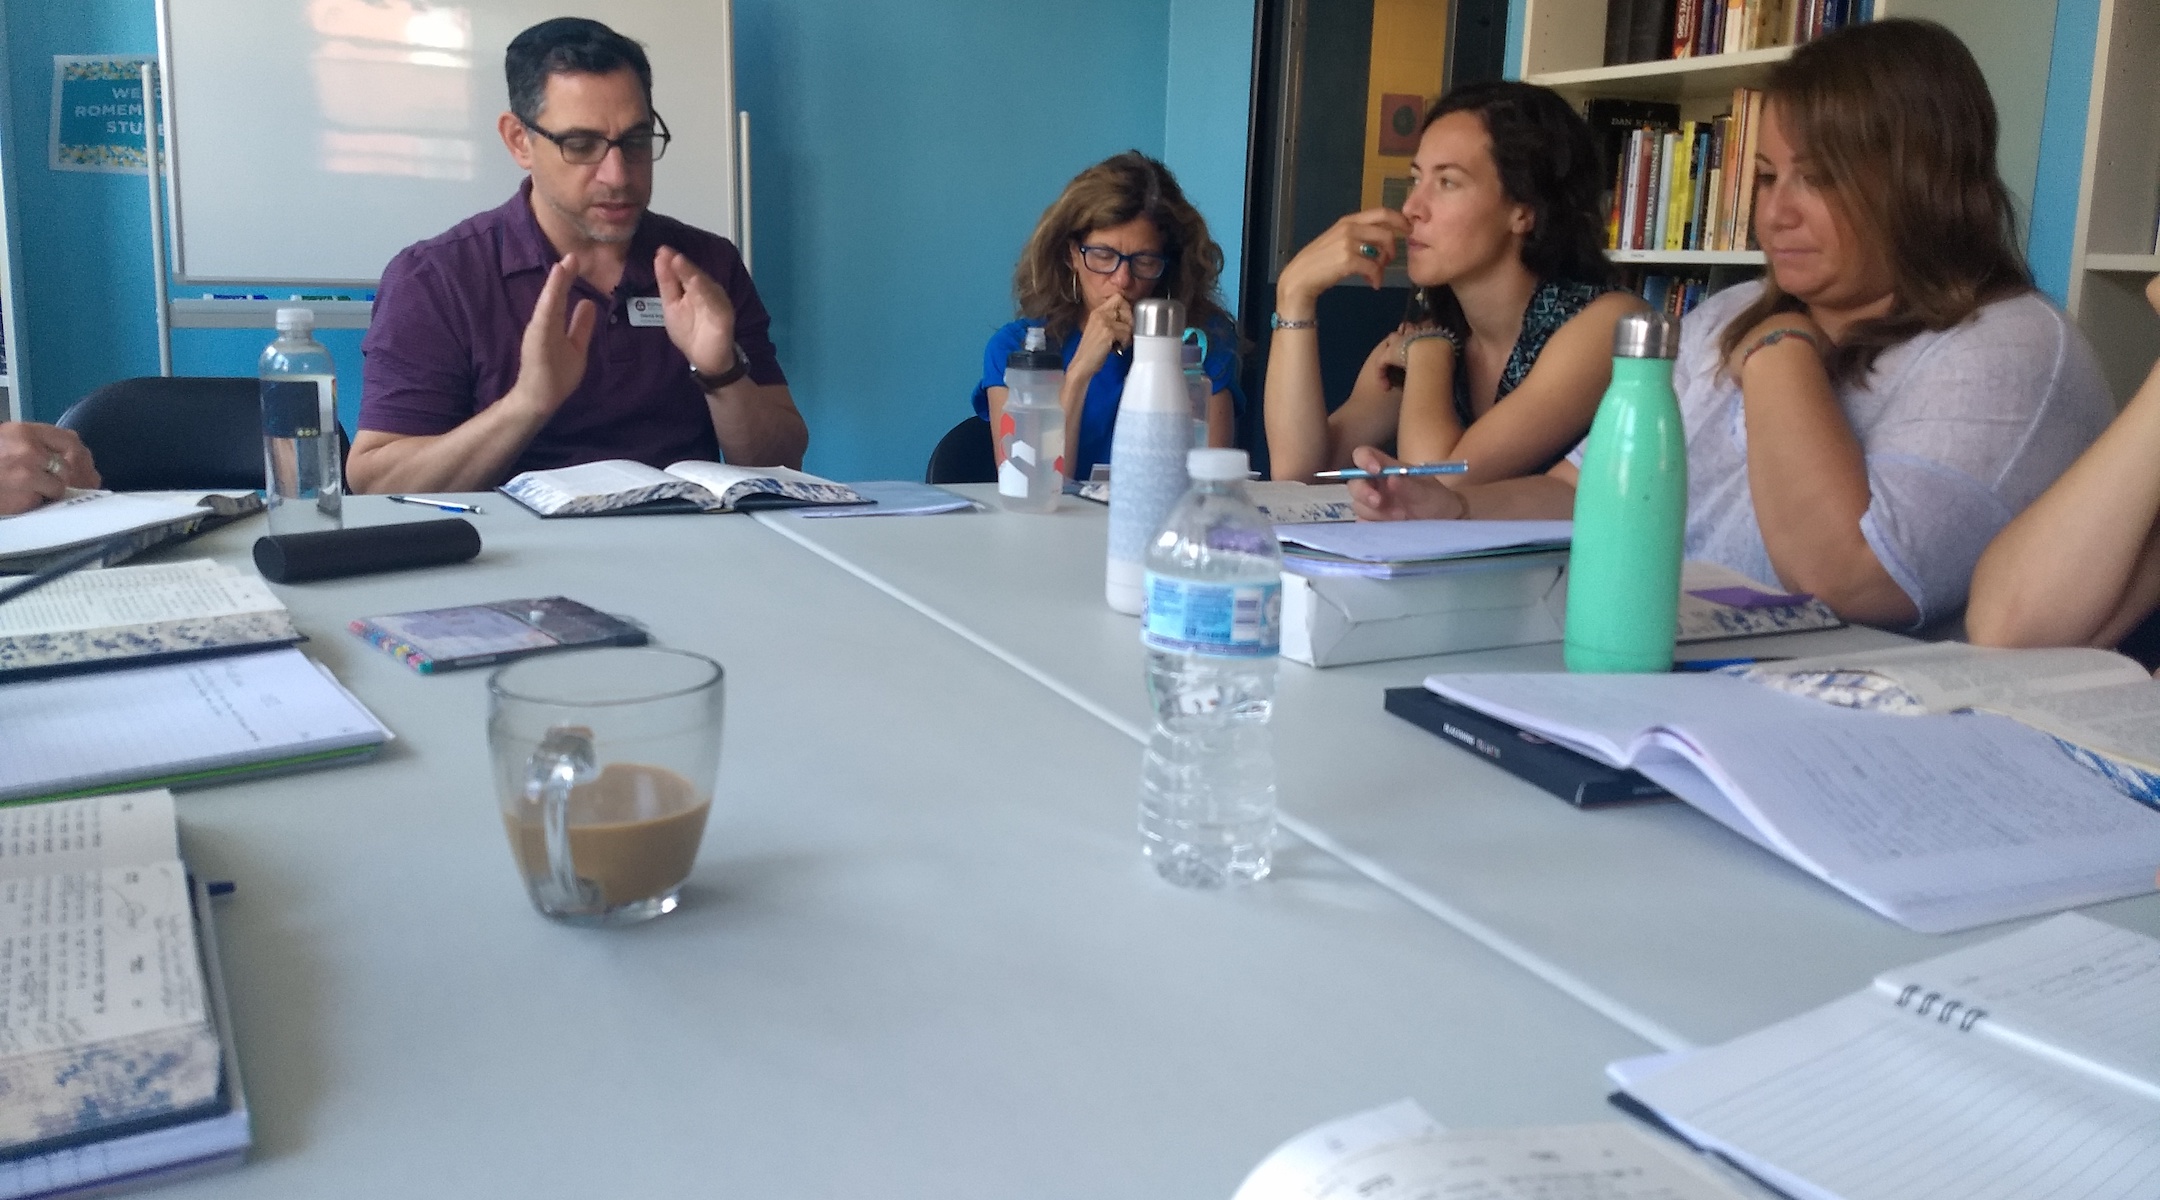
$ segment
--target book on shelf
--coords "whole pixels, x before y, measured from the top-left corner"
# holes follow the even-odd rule
[[[1329,1121],[1282,1143],[1248,1174],[1231,1200],[1371,1200],[1452,1197],[1468,1200],[1736,1200],[1756,1196],[1721,1167],[1664,1138],[1619,1121],[1563,1126],[1445,1130],[1415,1100],[1405,1100]]]
[[[1612,188],[1608,220],[1608,249],[1622,251],[1735,251],[1753,248],[1749,219],[1755,175],[1754,148],[1763,92],[1745,87],[1734,90],[1729,112],[1707,120],[1680,121],[1677,106],[1653,102],[1594,100],[1585,105],[1585,117],[1612,157]]]
[[[543,517],[562,517],[679,512],[729,512],[820,505],[862,505],[870,502],[847,486],[785,467],[746,467],[705,461],[679,461],[662,470],[630,460],[605,460],[550,470],[523,472],[497,490]]]
[[[294,647],[196,660],[0,683],[0,730],[6,730],[0,761],[0,803],[117,791],[150,786],[200,786],[248,776],[343,764],[371,757],[393,736],[330,672]]]
[[[96,542],[114,542],[95,565],[108,567],[151,547],[191,537],[263,510],[262,496],[252,492],[150,492],[124,493],[75,489],[66,498],[20,514],[0,518],[0,574],[30,574]]]
[[[1854,654],[1831,655],[1756,665],[1735,672],[1757,683],[1850,708],[1910,715],[1980,711],[2004,716],[2053,737],[2136,798],[2160,807],[2160,684],[2134,659],[2097,648],[1988,648],[1941,641]]]
[[[2150,892],[2160,854],[2160,816],[2066,753],[2052,737],[1991,714],[1900,716],[1835,707],[1726,675],[1455,674],[1431,676],[1426,685],[1439,695],[1586,754],[1609,766],[1635,769],[1712,818],[1892,921],[1922,932],[1939,933]]]
[[[9,964],[8,985],[0,1002],[0,1151],[0,1198],[60,1195],[157,1182],[239,1163],[250,1143],[249,1119],[218,963],[208,892],[189,876],[181,860],[171,793],[153,791],[0,809],[0,960]]]
[[[1879,974],[1869,986],[1813,1010],[1710,1048],[1624,1060],[1608,1067],[1616,1105],[1739,1167],[1782,1194],[1848,1200],[1965,1200],[1977,1196],[2142,1200],[2160,1194],[2160,941],[2078,914],[2065,914],[2009,934]]]
[[[287,609],[258,575],[205,558],[168,563],[77,571],[0,606],[0,680],[132,666],[291,645],[303,640]]]
[[[1608,0],[1602,64],[1616,66],[1665,59],[1683,59],[1760,50],[1801,44],[1843,26],[1872,19],[1872,5],[1848,0]]]

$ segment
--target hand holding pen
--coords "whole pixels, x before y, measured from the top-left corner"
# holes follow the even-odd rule
[[[1366,445],[1352,452],[1359,471],[1336,473],[1347,481],[1354,510],[1360,520],[1457,519],[1469,516],[1469,503],[1457,489],[1438,477],[1463,474],[1467,465],[1457,462],[1413,466],[1402,463],[1372,447]]]

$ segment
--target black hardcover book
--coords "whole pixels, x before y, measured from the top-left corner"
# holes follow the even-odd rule
[[[1605,177],[1613,184],[1615,197],[1624,192],[1625,177],[1622,160],[1629,135],[1634,129],[1677,130],[1680,120],[1679,105],[1669,102],[1602,98],[1588,100],[1584,107],[1584,115],[1602,152]]]
[[[1650,4],[1657,0],[1608,0],[1605,33],[1603,66],[1613,66],[1626,64],[1633,24],[1633,13],[1636,6]]]
[[[1401,687],[1385,691],[1386,710],[1581,808],[1671,797],[1663,788],[1636,772],[1614,768],[1480,712],[1448,701],[1422,687]]]
[[[1634,0],[1627,61],[1631,63],[1649,62],[1670,58],[1676,18],[1677,0]]]

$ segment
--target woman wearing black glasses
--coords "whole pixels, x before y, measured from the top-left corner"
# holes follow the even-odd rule
[[[1063,394],[1067,477],[1085,479],[1097,462],[1107,462],[1120,398],[1130,360],[1134,302],[1152,296],[1181,301],[1188,325],[1208,336],[1204,369],[1211,382],[1208,423],[1210,445],[1231,445],[1240,398],[1233,382],[1235,329],[1216,291],[1224,257],[1166,167],[1138,151],[1128,151],[1092,166],[1073,179],[1040,219],[1015,271],[1014,290],[1020,318],[998,329],[986,346],[982,378],[972,397],[975,411],[998,430],[1006,393],[1003,381],[1008,355],[1022,347],[1028,328],[1042,326],[1067,363]]]
[[[1642,302],[1613,288],[1603,250],[1605,173],[1590,129],[1557,93],[1513,82],[1465,85],[1444,96],[1428,113],[1410,168],[1411,188],[1400,212],[1381,207],[1345,217],[1298,253],[1279,275],[1266,383],[1265,416],[1274,476],[1291,480],[1350,465],[1354,448],[1378,445],[1413,463],[1466,459],[1473,484],[1529,476],[1552,468],[1584,434],[1609,381],[1613,326]],[[1407,248],[1405,267],[1415,292],[1412,319],[1373,350],[1349,397],[1330,413],[1322,391],[1315,310],[1320,293],[1353,277],[1379,287],[1400,239]]]

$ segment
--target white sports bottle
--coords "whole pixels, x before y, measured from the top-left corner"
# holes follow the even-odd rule
[[[1048,348],[1046,331],[1040,327],[1028,328],[1023,348],[1009,355],[1004,379],[1008,392],[996,437],[1004,454],[998,472],[998,491],[1004,507],[1016,511],[1047,513],[1057,508],[1064,483],[1065,427],[1059,396],[1065,377],[1062,357]]]
[[[1109,606],[1122,613],[1139,614],[1143,606],[1144,555],[1149,542],[1187,487],[1185,456],[1192,442],[1191,410],[1178,348],[1186,325],[1182,303],[1150,297],[1135,304],[1133,358],[1120,401],[1112,447],[1109,528],[1105,595]]]

